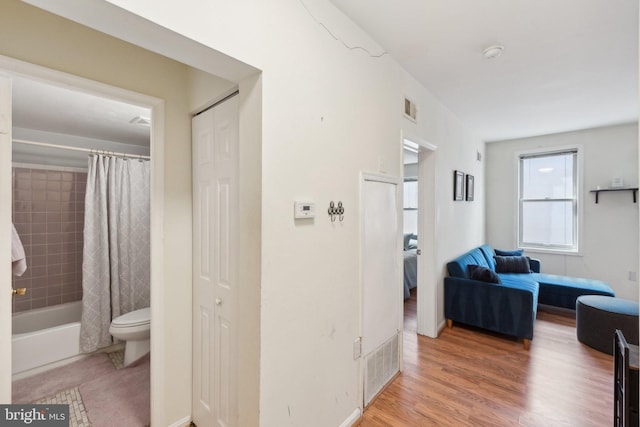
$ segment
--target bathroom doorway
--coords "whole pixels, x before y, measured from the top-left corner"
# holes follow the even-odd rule
[[[160,148],[162,131],[157,134],[155,147],[151,134],[154,114],[162,104],[159,100],[0,56],[0,66],[11,82],[11,124],[12,154],[3,158],[2,168],[11,169],[10,195],[11,199],[10,220],[15,225],[27,259],[27,269],[19,276],[12,276],[13,289],[26,288],[26,295],[14,296],[11,302],[13,334],[9,348],[12,354],[11,373],[16,380],[43,372],[79,360],[82,356],[78,350],[79,315],[82,296],[82,258],[84,219],[84,191],[86,187],[88,157],[99,153],[125,158],[135,162],[149,161],[151,149]],[[150,182],[145,191],[154,192],[160,190]],[[59,335],[46,337],[41,328]],[[62,325],[47,324],[55,319],[61,319]],[[158,214],[157,209],[148,207],[150,214]],[[145,255],[149,264],[151,252],[148,248]],[[88,371],[88,380],[97,373]],[[148,227],[154,228],[152,219]],[[111,348],[118,351],[121,345]],[[117,364],[117,358],[109,358]],[[149,390],[147,385],[147,408]]]
[[[261,209],[262,79],[259,69],[180,35],[108,2],[94,2],[71,5],[62,2],[12,1],[5,6],[4,23],[0,30],[4,38],[14,42],[3,44],[0,54],[107,83],[111,89],[118,88],[112,95],[152,106],[152,154],[151,283],[152,293],[151,316],[151,393],[152,425],[176,425],[189,424],[192,394],[182,392],[192,387],[191,282],[191,189],[190,116],[237,85],[240,91],[240,137],[243,180],[240,244],[243,252],[240,289],[244,313],[242,317],[243,327],[239,340],[245,350],[240,360],[243,386],[238,387],[239,411],[245,419],[259,420],[259,392],[253,385],[259,382],[260,348],[252,345],[260,338],[260,249],[259,233]],[[10,269],[0,270],[7,285],[6,296],[0,296],[0,388],[0,400],[9,401],[11,396],[10,317]],[[0,144],[0,197],[11,198],[10,169],[8,145]],[[0,252],[10,257],[10,209],[0,204],[0,221],[7,224],[6,235],[0,227]],[[74,78],[67,73],[60,83],[68,84]],[[136,24],[127,27],[135,31],[122,31],[124,21]],[[25,73],[24,62],[11,71]],[[0,143],[11,137],[0,132]]]

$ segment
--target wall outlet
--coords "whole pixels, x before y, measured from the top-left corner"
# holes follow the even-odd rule
[[[633,271],[629,271],[628,275],[629,281],[636,282],[637,280],[637,272]]]

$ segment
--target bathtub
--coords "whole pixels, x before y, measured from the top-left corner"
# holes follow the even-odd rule
[[[81,301],[77,301],[29,311],[16,313],[12,317],[12,374],[17,374],[80,355],[79,341],[80,333],[80,322],[82,309]]]

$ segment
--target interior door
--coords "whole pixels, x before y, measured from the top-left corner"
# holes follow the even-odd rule
[[[418,259],[418,281],[419,285],[417,291],[417,333],[437,339],[439,329],[438,320],[438,312],[443,296],[438,294],[437,286],[438,274],[436,267],[437,213],[436,204],[436,147],[430,144],[426,147],[421,146],[419,152],[418,172],[419,178],[418,222],[418,246],[422,252]]]
[[[10,226],[11,218],[11,155],[12,133],[11,77],[0,73],[0,200],[4,201],[0,205],[0,259],[6,260],[0,264],[0,403],[11,403],[11,368],[12,364],[11,355],[12,350],[11,335],[11,270],[9,261],[11,257],[11,230]]]
[[[400,350],[399,333],[401,321],[402,290],[398,285],[402,278],[399,271],[400,254],[399,237],[398,189],[399,180],[393,182],[365,177],[361,193],[362,203],[363,238],[362,263],[363,273],[362,284],[362,353],[364,360],[364,406],[368,405],[373,398],[399,370],[399,354]]]
[[[192,123],[193,174],[193,257],[194,261],[193,282],[193,422],[199,426],[233,427],[237,424],[237,401],[236,397],[237,371],[236,327],[238,260],[238,106],[237,96],[226,101],[194,117]]]

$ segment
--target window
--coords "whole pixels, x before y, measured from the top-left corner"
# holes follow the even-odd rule
[[[578,160],[578,149],[519,155],[519,240],[518,245],[525,248],[554,250],[572,252],[578,252]]]
[[[405,178],[404,185],[404,211],[403,232],[417,234],[418,206],[418,181],[414,178]]]

